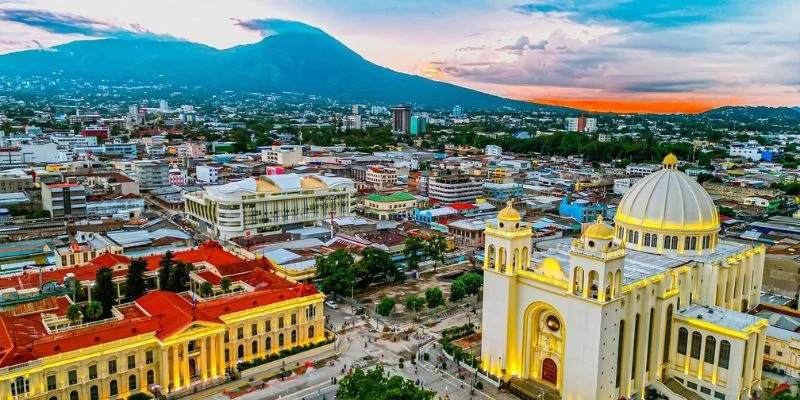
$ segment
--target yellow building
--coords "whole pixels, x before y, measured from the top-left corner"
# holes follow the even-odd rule
[[[234,369],[240,362],[277,357],[283,351],[300,347],[306,348],[326,342],[322,304],[324,296],[311,285],[297,284],[258,267],[235,280],[230,293],[211,293],[205,298],[198,294],[152,291],[133,302],[114,306],[110,318],[95,322],[69,321],[66,311],[73,302],[67,297],[50,298],[19,306],[0,315],[0,399],[82,400],[125,398],[139,392],[177,393],[222,383],[226,378],[228,368]]]

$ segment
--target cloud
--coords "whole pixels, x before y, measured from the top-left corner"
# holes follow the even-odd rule
[[[497,50],[505,50],[513,52],[520,53],[529,50],[543,50],[548,43],[546,39],[532,44],[528,36],[520,36],[514,44],[501,47]]]
[[[233,18],[234,24],[246,30],[256,32],[266,37],[267,36],[289,33],[320,34],[325,34],[321,29],[296,21],[280,19],[256,19],[244,20]]]
[[[0,9],[0,21],[16,23],[40,29],[53,34],[72,35],[80,35],[90,37],[110,37],[117,38],[148,37],[154,39],[160,39],[175,40],[173,36],[156,34],[147,30],[136,24],[128,25],[120,25],[109,22],[71,14],[29,9]]]
[[[524,15],[532,15],[538,13],[567,12],[573,9],[564,2],[560,4],[556,2],[544,1],[534,2],[510,6],[510,10],[516,13]]]

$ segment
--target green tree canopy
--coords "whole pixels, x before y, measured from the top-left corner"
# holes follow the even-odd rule
[[[444,236],[434,235],[430,240],[426,242],[424,251],[428,258],[434,261],[434,272],[436,272],[437,262],[444,263],[444,255],[447,248],[447,244],[446,240]]]
[[[404,305],[408,310],[416,312],[420,311],[425,305],[425,299],[421,297],[413,295],[409,295],[411,296],[406,297],[404,301]]]
[[[483,284],[483,276],[477,273],[471,272],[458,277],[455,281],[459,281],[463,284],[466,295],[475,295],[479,293],[480,289]]]
[[[436,287],[425,290],[425,298],[428,308],[435,308],[440,306],[444,304],[444,300],[443,293],[439,288]]]
[[[393,262],[388,252],[372,247],[367,247],[361,254],[362,258],[359,260],[357,272],[362,276],[359,276],[362,288],[368,287],[370,283],[374,282],[383,276],[388,282],[392,282],[402,279],[403,274]]]
[[[460,300],[464,298],[466,294],[466,284],[462,281],[457,279],[452,283],[450,291],[450,301],[455,302]]]
[[[387,377],[383,367],[379,365],[374,369],[366,371],[360,368],[355,369],[352,374],[343,378],[340,382],[339,387],[336,394],[336,398],[340,400],[432,400],[436,397],[434,392],[425,390],[414,384],[414,382],[399,376]]]
[[[407,259],[407,263],[408,267],[412,270],[418,270],[421,259],[421,253],[424,253],[426,249],[424,240],[422,238],[415,236],[409,236],[404,243],[405,246],[403,252]]]
[[[232,284],[231,280],[227,277],[223,277],[220,282],[220,287],[226,294],[231,288],[231,284]]]
[[[96,301],[90,301],[84,308],[83,313],[86,317],[87,321],[86,322],[98,321],[103,314],[103,306],[100,302]]]
[[[130,302],[135,300],[145,294],[147,290],[147,286],[145,278],[145,275],[147,263],[144,259],[140,257],[132,260],[128,268],[126,281],[125,296],[126,301]]]
[[[96,274],[94,291],[93,292],[93,300],[102,304],[103,311],[100,318],[107,318],[111,317],[111,309],[116,303],[117,297],[117,293],[113,278],[112,269],[104,267],[97,270]]]
[[[317,257],[316,264],[318,276],[322,279],[320,283],[321,290],[326,293],[340,295],[348,294],[352,289],[356,279],[356,272],[351,254],[345,250],[339,249],[326,256],[321,256]]]
[[[81,318],[82,316],[81,307],[76,304],[72,304],[67,308],[66,315],[67,319],[68,319],[74,324],[78,322]]]
[[[376,311],[380,315],[388,317],[392,312],[397,301],[393,298],[388,297],[384,297],[381,301],[377,306]]]

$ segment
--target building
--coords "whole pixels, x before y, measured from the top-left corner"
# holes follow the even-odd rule
[[[264,177],[259,179],[251,178],[218,186],[207,187],[202,191],[184,194],[187,220],[202,231],[224,240],[236,237],[277,230],[286,226],[310,224],[331,217],[331,212],[338,217],[353,215],[355,187],[351,179],[314,175],[284,174]]]
[[[397,192],[389,195],[371,194],[364,199],[364,214],[372,219],[383,220],[404,219],[413,216],[417,201],[415,197],[407,193],[401,192]]]
[[[432,199],[445,203],[468,203],[473,202],[483,194],[483,182],[476,181],[466,175],[447,175],[445,176],[435,176],[431,177],[425,176],[420,176],[420,194],[424,195]]]
[[[18,146],[8,147],[0,147],[0,166],[27,166],[34,164],[54,163],[70,160],[62,159],[62,153],[57,144],[53,143],[33,143],[29,144],[22,144]]]
[[[582,199],[571,200],[565,196],[559,205],[559,215],[573,218],[580,224],[596,221],[599,216],[604,216],[608,209],[608,205],[601,203],[590,203],[589,201]]]
[[[34,188],[33,176],[20,169],[16,169],[12,170],[0,171],[0,193],[11,193],[22,192]]]
[[[614,180],[614,186],[613,190],[614,194],[620,195],[624,195],[630,188],[634,184],[640,180],[640,178],[619,178]]]
[[[82,147],[93,147],[98,145],[97,136],[68,135],[52,135],[50,138],[52,142],[60,146],[68,146],[69,148]]]
[[[220,166],[203,165],[205,166],[196,166],[196,179],[197,183],[206,184],[214,184],[218,183],[218,174],[223,168]],[[174,181],[171,173],[170,175],[170,181]],[[180,184],[176,186],[185,186],[185,181],[184,184]],[[174,182],[169,184],[175,184]]]
[[[567,124],[567,130],[571,132],[584,132],[588,133],[596,131],[596,118],[576,117],[578,118],[566,118]]]
[[[459,118],[463,117],[463,108],[459,105],[455,105],[452,110],[452,116],[455,118]]]
[[[773,305],[764,303],[759,305],[749,312],[751,314],[766,319],[770,325],[767,331],[767,337],[764,349],[764,370],[762,374],[762,385],[766,390],[771,391],[781,384],[787,384],[794,387],[794,394],[797,395],[797,388],[795,383],[800,376],[800,312],[787,307]]]
[[[132,143],[107,143],[102,146],[102,154],[113,156],[116,155],[126,159],[134,159],[138,157],[138,150],[136,144]]]
[[[409,133],[410,131],[411,119],[411,115],[412,107],[408,105],[396,105],[398,106],[391,107],[392,131],[398,132]]]
[[[352,106],[352,114],[355,115],[360,115],[364,114],[365,110],[365,106],[361,104],[356,104]]]
[[[649,175],[661,169],[661,165],[649,164],[630,164],[626,166],[626,174],[630,176],[644,176]]]
[[[604,143],[607,142],[611,142],[613,138],[614,137],[610,134],[604,134],[602,133],[598,135],[598,142]]]
[[[362,125],[363,115],[359,114],[349,115],[344,117],[343,122],[343,130],[349,130],[353,129],[358,130],[362,129]]]
[[[52,218],[71,217],[82,217],[87,215],[86,186],[74,183],[53,183],[42,185],[42,208],[50,213]]]
[[[774,213],[780,210],[782,203],[780,197],[762,196],[753,196],[751,197],[746,197],[742,200],[742,204],[756,208],[765,213]]]
[[[417,135],[426,133],[427,119],[423,117],[419,116],[413,116],[410,120],[410,135]]]
[[[86,201],[86,207],[87,215],[94,217],[109,216],[113,216],[119,213],[127,213],[133,211],[138,211],[139,213],[144,210],[145,204],[144,199],[138,195],[131,194],[117,196],[99,195],[87,196]]]
[[[393,187],[397,182],[397,172],[395,169],[380,167],[371,167],[366,170],[365,177],[365,182],[372,185],[377,190],[382,190]]]
[[[493,145],[487,145],[485,148],[485,153],[483,154],[490,156],[501,156],[502,154],[502,148],[501,146]]]
[[[518,199],[524,196],[524,188],[522,184],[518,183],[495,183],[487,182],[483,184],[483,197],[490,198],[496,201],[504,203],[512,199]]]
[[[139,190],[146,191],[167,186],[169,186],[169,165],[165,162],[153,160],[134,161],[135,175],[135,179],[139,184]]]
[[[73,303],[69,297],[52,297],[18,306],[0,314],[0,382],[0,399],[124,399],[138,393],[178,396],[191,394],[197,390],[225,382],[228,370],[243,362],[269,358],[273,366],[294,364],[298,358],[318,354],[326,358],[332,346],[324,329],[323,295],[312,285],[298,283],[276,276],[266,262],[244,262],[234,266],[217,266],[212,258],[192,273],[191,278],[198,285],[207,282],[212,285],[211,293],[178,293],[154,290],[131,302],[113,306],[110,318],[94,322],[69,320],[65,313]],[[107,253],[92,261],[125,271],[128,266]],[[226,295],[220,287],[222,276],[231,279],[233,291]],[[310,353],[286,357],[284,352],[299,348]]]
[[[89,137],[93,137],[100,138],[103,140],[107,140],[109,137],[110,130],[106,127],[92,125],[87,127],[82,130],[82,136]]]
[[[462,219],[447,224],[447,233],[454,238],[454,242],[457,247],[483,247],[484,243],[484,230],[486,226],[486,222],[481,219]]]
[[[274,142],[272,146],[269,148],[262,149],[261,158],[263,162],[284,167],[290,167],[300,165],[303,161],[303,155],[302,146],[283,146],[278,142]]]
[[[753,161],[762,161],[772,162],[780,157],[780,152],[776,149],[762,146],[755,142],[750,142],[746,143],[734,143],[729,146],[729,155],[732,157],[741,157]]]
[[[645,389],[652,388],[668,399],[749,399],[751,393],[759,397],[767,320],[741,312],[759,303],[765,248],[719,241],[720,224],[715,204],[698,183],[676,169],[677,159],[671,154],[664,159],[664,168],[634,185],[619,203],[613,230],[599,219],[585,230],[580,240],[561,242],[531,256],[531,228],[510,205],[487,224],[485,232],[484,291],[493,295],[484,297],[482,326],[481,369],[508,382],[509,392],[533,398],[546,392],[564,399],[595,399],[644,398]]]

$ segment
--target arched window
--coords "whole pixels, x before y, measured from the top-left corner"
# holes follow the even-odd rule
[[[618,230],[618,234],[617,235],[618,239],[622,240],[624,237],[624,235],[625,229],[620,227]]]
[[[24,394],[29,392],[29,380],[22,377],[18,377],[11,383],[11,392],[12,396]]]
[[[258,352],[258,345],[257,341],[253,340],[251,344],[251,349],[252,355],[256,355]]]
[[[730,354],[730,343],[726,340],[722,340],[720,343],[720,349],[719,353],[718,366],[725,369],[729,368]]]
[[[147,385],[151,385],[154,384],[154,371],[152,370],[148,370],[146,374],[146,381]]]
[[[669,360],[669,356],[671,335],[671,327],[673,315],[673,305],[669,304],[667,308],[665,324],[665,335],[663,351],[663,358],[662,362],[666,364]]]
[[[704,362],[712,364],[714,363],[716,347],[716,339],[710,335],[706,337]]]
[[[118,385],[116,380],[112,380],[109,384],[109,394],[112,396],[114,396],[118,394]]]
[[[696,331],[692,333],[691,349],[690,356],[695,359],[700,360],[700,352],[702,339],[702,335]]]
[[[271,352],[272,345],[271,341],[271,337],[267,337],[265,340],[265,351],[269,352],[270,350]]]
[[[93,400],[98,400],[100,399],[98,386],[94,385],[90,387],[90,399]]]
[[[639,240],[639,233],[640,232],[636,231],[634,233],[634,244],[638,244]]]
[[[77,391],[72,391],[70,394],[70,400],[79,400],[79,395]]]
[[[284,335],[282,332],[278,337],[278,344],[279,348],[282,348],[284,345]]]
[[[669,236],[664,236],[663,241],[663,248],[665,249],[669,249],[671,244],[671,237]]]
[[[647,233],[644,236],[644,246],[648,247],[650,246],[651,234]]]
[[[687,350],[688,336],[688,331],[686,328],[680,327],[679,332],[677,350],[678,354],[686,355]]]
[[[308,329],[308,338],[309,340],[313,340],[315,336],[315,327],[313,326],[309,326]]]
[[[624,337],[625,321],[624,319],[620,321],[618,337],[617,361],[616,372],[616,387],[620,387],[621,369],[622,369],[623,353],[624,348],[623,347]]]
[[[55,396],[52,396],[48,399],[51,400],[57,400],[59,399]]]
[[[632,337],[633,343],[632,357],[631,370],[631,375],[635,375],[637,362],[638,350],[640,319],[640,315],[637,313],[635,317],[634,325],[633,338]]]
[[[237,358],[241,359],[245,357],[245,355],[244,346],[240,344],[238,347],[237,352]]]
[[[130,375],[129,378],[129,383],[128,387],[131,391],[136,389],[137,387],[137,380],[136,375]]]
[[[697,238],[695,237],[686,237],[685,240],[684,249],[687,250],[696,250],[696,246]]]
[[[291,342],[292,344],[296,344],[297,342],[297,332],[296,330],[292,330],[291,333]]]
[[[224,349],[224,358],[225,362],[231,361],[230,360],[230,353],[229,349]]]

